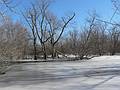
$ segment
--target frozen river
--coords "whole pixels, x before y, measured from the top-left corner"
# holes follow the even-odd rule
[[[104,56],[102,57],[97,57],[87,61],[81,62],[82,61],[70,62],[54,62],[48,63],[34,63],[20,64],[12,66],[10,70],[4,75],[1,75],[0,78],[0,90],[103,90],[107,89],[112,90],[120,90],[120,56]]]

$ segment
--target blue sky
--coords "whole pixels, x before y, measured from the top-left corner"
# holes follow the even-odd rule
[[[96,11],[97,14],[100,15],[101,18],[107,20],[109,20],[112,15],[114,11],[113,6],[111,2],[111,0],[56,0],[52,5],[51,7],[52,11],[56,13],[58,17],[64,16],[64,14],[71,12],[75,12],[76,14],[76,19],[77,23],[84,23],[86,18],[90,15],[87,14],[93,12],[91,11]]]
[[[77,25],[81,25],[84,24],[85,20],[88,16],[88,12],[89,13],[93,11],[96,11],[97,13],[102,19],[109,20],[112,15],[114,12],[113,6],[112,5],[111,0],[53,0],[55,1],[51,4],[50,9],[53,12],[59,17],[62,17],[69,13],[74,12],[76,13],[76,17],[75,20],[77,24]],[[16,2],[19,2],[19,6],[21,6],[21,9],[29,7],[29,2],[34,1],[36,0],[16,0]],[[20,16],[18,16],[17,15],[13,17],[15,21],[18,20],[22,20],[18,17]],[[114,20],[118,19],[117,16],[117,14],[115,18],[114,16]]]

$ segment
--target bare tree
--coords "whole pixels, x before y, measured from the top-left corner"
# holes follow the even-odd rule
[[[74,19],[75,15],[75,12],[74,14],[67,17],[67,19],[63,18],[62,17],[62,22],[59,22],[61,21],[57,19],[57,17],[52,14],[51,15],[50,12],[47,18],[47,19],[50,29],[49,33],[50,37],[50,41],[52,52],[52,58],[55,58],[56,57],[56,53],[55,46],[57,44],[61,37],[63,33],[67,26],[70,22],[71,21]],[[57,33],[58,32],[60,33]]]
[[[13,6],[12,1],[10,0],[0,0],[0,19],[1,23],[0,24],[2,24],[2,20],[5,19],[5,16],[8,11],[12,11],[13,10],[11,6]],[[0,55],[1,56],[0,59],[0,67],[6,67],[8,64],[6,61],[7,58],[2,59],[3,56]],[[4,49],[7,47],[3,45],[5,44],[1,43],[2,45],[2,47],[0,47],[0,50],[3,54],[5,54],[7,49]],[[2,31],[3,33],[4,31],[5,30]],[[2,41],[4,41],[3,39]],[[1,74],[1,70],[0,72]],[[0,31],[1,32],[1,29]],[[3,50],[2,51],[2,49],[3,49]],[[3,53],[3,52],[4,52],[5,53]],[[3,61],[5,62],[2,62]]]
[[[116,52],[118,48],[119,44],[120,35],[120,31],[119,27],[114,26],[114,28],[113,26],[111,30],[109,30],[109,36],[108,34],[109,42],[109,51],[111,55],[115,55]]]
[[[28,34],[27,29],[24,28],[21,24],[17,22],[18,23],[13,23],[9,18],[7,19],[6,20],[2,26],[0,26],[0,37],[1,35],[0,42],[0,48],[1,52],[0,50],[1,54],[0,52],[1,57],[5,57],[11,59],[19,59],[23,57],[24,56],[23,54],[26,47],[28,43]]]
[[[49,0],[40,0],[40,1],[34,4],[32,2],[31,7],[30,9],[29,9],[27,13],[28,17],[27,18],[24,14],[24,16],[32,31],[34,40],[34,53],[35,51],[34,55],[34,59],[38,59],[36,57],[36,46],[37,36],[38,38],[38,39],[42,47],[42,50],[44,58],[45,59],[47,58],[46,47],[45,43],[50,39],[50,36],[48,34],[48,26],[47,19],[46,14],[47,16],[48,8],[50,3]]]
[[[75,55],[79,55],[78,54],[79,49],[78,51],[79,45],[79,30],[78,32],[75,28],[74,30],[69,32],[69,34],[68,41],[65,42],[69,44],[66,45],[69,46],[69,47],[71,54]]]
[[[33,8],[29,10],[28,10],[26,14],[26,15],[22,13],[22,15],[23,15],[31,30],[32,30],[33,40],[34,54],[34,60],[37,60],[37,49],[36,44],[37,46],[36,40],[37,42],[37,36],[35,27],[35,23],[38,18],[38,16],[36,12],[35,12]]]
[[[97,15],[93,15],[92,18],[91,16],[89,21],[88,19],[89,24],[86,29],[86,27],[84,27],[84,31],[80,34],[80,47],[79,45],[80,48],[79,53],[80,59],[84,59],[82,58],[87,55],[89,50],[90,45],[89,44],[89,40],[93,29],[96,16]]]
[[[97,21],[94,23],[94,27],[93,27],[89,41],[90,50],[90,54],[96,55],[100,55],[100,56],[106,53],[107,48],[106,47],[107,43],[106,45],[107,39],[106,26],[107,25],[101,22]]]

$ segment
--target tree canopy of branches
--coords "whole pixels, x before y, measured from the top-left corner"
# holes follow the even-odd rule
[[[57,18],[52,15],[50,15],[48,8],[51,2],[48,1],[50,0],[39,0],[41,1],[37,2],[37,4],[31,4],[31,8],[27,11],[27,16],[24,15],[24,16],[32,31],[34,40],[33,39],[34,43],[34,53],[35,51],[34,56],[35,58],[33,59],[37,59],[36,56],[36,42],[38,37],[38,41],[39,40],[42,47],[42,50],[44,58],[45,60],[47,57],[46,49],[46,45],[45,43],[49,40],[51,41],[52,51],[52,56],[54,59],[55,49],[54,47],[57,42],[58,42],[62,35],[64,31],[64,30],[72,19],[74,18],[75,14],[72,14],[74,15],[68,17],[68,19],[64,20],[66,19],[62,18],[62,22],[58,23],[60,22],[58,22]],[[56,30],[59,30],[60,32],[60,33],[55,41],[55,38]],[[59,25],[57,24],[59,23]]]

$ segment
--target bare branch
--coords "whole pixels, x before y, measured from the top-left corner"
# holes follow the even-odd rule
[[[56,41],[53,43],[56,44],[58,42],[61,37],[62,33],[63,35],[64,30],[71,20],[75,17],[75,12],[65,23],[65,19],[64,22],[63,20],[64,24],[63,26],[60,34]]]

